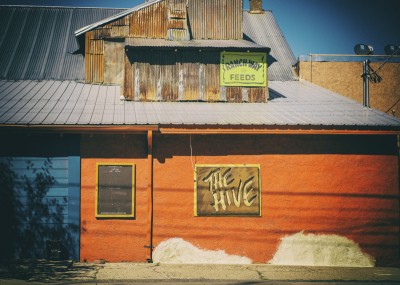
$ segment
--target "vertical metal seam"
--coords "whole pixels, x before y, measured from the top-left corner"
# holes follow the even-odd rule
[[[65,57],[66,57],[68,41],[69,37],[64,39],[64,43],[62,51],[61,60],[60,64],[59,65],[57,74],[57,78],[60,78],[64,65]],[[66,35],[68,36],[70,33],[71,24],[72,20],[73,13],[73,9],[71,9],[68,21],[68,25]]]
[[[39,76],[39,78],[44,78],[44,71],[47,63],[48,57],[50,52],[51,44],[53,41],[54,32],[57,20],[57,15],[56,13],[54,18],[51,30],[50,39],[48,42],[47,48],[44,60],[43,61],[41,69]]]
[[[29,13],[30,12],[26,13],[23,22],[22,27],[19,32],[18,38],[16,42],[15,47],[13,51],[11,56],[10,56],[8,64],[6,69],[3,74],[3,77],[7,77],[7,75],[12,64],[15,56],[22,37],[23,32],[25,28],[26,23]]]

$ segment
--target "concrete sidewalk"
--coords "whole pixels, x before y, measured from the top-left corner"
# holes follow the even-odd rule
[[[3,264],[0,268],[0,284],[22,284],[39,282],[56,283],[60,281],[75,283],[127,282],[176,280],[177,281],[203,281],[207,280],[218,281],[228,280],[243,281],[266,281],[270,280],[289,281],[354,281],[361,282],[365,281],[374,282],[400,282],[400,268],[355,268],[321,267],[277,266],[263,264],[241,265],[224,265],[204,264],[200,265],[192,264],[159,264],[137,263],[110,263],[100,264],[42,261],[35,262],[19,262],[12,264]]]

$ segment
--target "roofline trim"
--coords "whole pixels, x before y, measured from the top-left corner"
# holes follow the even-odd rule
[[[147,131],[159,131],[159,125],[92,125],[94,126],[86,125],[81,126],[77,125],[10,125],[0,124],[0,131],[27,131],[40,132],[79,133],[147,133]]]
[[[112,133],[146,133],[150,131],[163,134],[178,135],[187,135],[191,134],[206,135],[400,135],[400,129],[395,130],[389,127],[385,129],[361,128],[346,129],[338,127],[332,126],[332,129],[322,128],[316,128],[296,126],[286,126],[282,127],[274,126],[247,126],[243,125],[237,126],[220,126],[222,125],[210,126],[206,125],[200,126],[179,126],[145,125],[81,125],[83,126],[75,125],[10,125],[0,124],[0,132],[7,131],[15,132],[26,131],[49,133],[99,133],[103,134]]]
[[[179,135],[200,134],[204,135],[221,134],[263,135],[400,135],[400,130],[382,129],[342,129],[338,128],[332,129],[304,128],[297,128],[288,126],[284,128],[268,128],[267,126],[260,128],[256,128],[254,125],[247,128],[241,127],[243,128],[217,128],[219,127],[212,128],[208,127],[204,128],[190,128],[168,127],[160,126],[159,130],[161,134],[175,134]]]

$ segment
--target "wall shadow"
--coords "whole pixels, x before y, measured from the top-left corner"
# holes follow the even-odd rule
[[[37,260],[32,260],[28,259],[26,260],[9,260],[6,262],[0,262],[0,278],[7,280],[8,279],[12,279],[23,280],[31,282],[52,283],[53,281],[64,280],[62,281],[81,279],[91,279],[92,274],[96,269],[96,265],[80,263],[75,264],[71,261],[59,261]]]
[[[52,159],[48,158],[39,166],[29,160],[16,162],[11,158],[1,158],[0,163],[0,191],[1,195],[0,204],[0,224],[3,233],[0,239],[0,260],[21,259],[35,259],[42,258],[60,260],[73,258],[73,248],[78,246],[72,235],[79,231],[79,227],[68,223],[65,218],[68,211],[68,200],[66,196],[56,196],[48,191],[58,183],[53,174],[53,164]],[[17,173],[15,164],[21,169],[21,162],[26,169]]]

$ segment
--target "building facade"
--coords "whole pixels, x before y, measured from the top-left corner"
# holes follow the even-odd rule
[[[144,262],[149,261],[176,262],[172,256],[178,256],[182,262],[202,262],[197,254],[183,255],[179,248],[189,244],[204,253],[223,251],[229,256],[243,257],[248,263],[305,264],[305,254],[316,256],[308,265],[374,266],[397,263],[399,248],[399,206],[398,202],[399,164],[397,137],[400,131],[399,120],[306,81],[297,81],[292,69],[295,59],[271,12],[262,10],[261,1],[252,1],[251,11],[244,11],[242,1],[213,0],[201,1],[156,0],[125,10],[0,6],[0,12],[4,37],[0,44],[1,63],[0,104],[1,160],[3,205],[11,215],[2,215],[7,234],[2,256],[22,258],[68,258],[91,262],[95,260]],[[281,245],[289,238],[294,239],[285,257],[279,256]],[[23,44],[29,39],[32,45]]]

